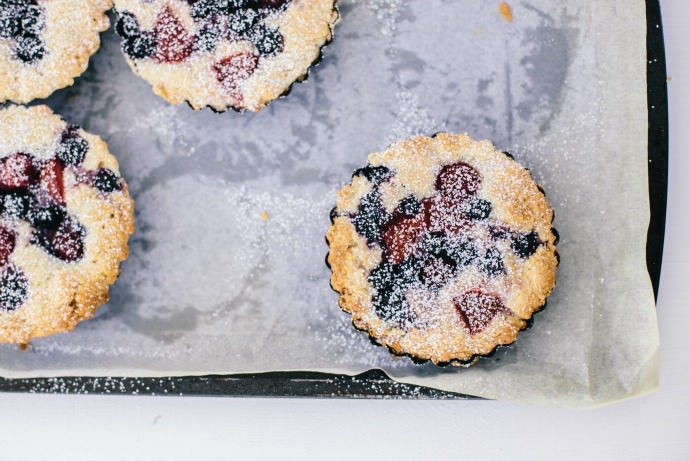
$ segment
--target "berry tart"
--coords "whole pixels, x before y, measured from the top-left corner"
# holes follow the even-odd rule
[[[416,361],[431,361],[438,365],[469,365],[480,357],[489,355],[499,346],[514,343],[520,331],[528,326],[534,313],[542,308],[555,285],[558,256],[556,251],[557,233],[552,227],[553,213],[541,189],[525,168],[487,141],[476,141],[467,136],[441,133],[433,137],[415,137],[392,145],[387,151],[370,154],[368,166],[355,171],[351,182],[340,190],[327,237],[330,248],[328,262],[332,270],[331,285],[340,295],[340,307],[351,315],[355,327],[368,333],[374,341],[387,347],[396,355],[407,355]]]
[[[120,175],[116,159],[110,154],[104,141],[74,125],[69,125],[44,105],[28,108],[11,106],[0,111],[0,342],[25,344],[33,338],[71,330],[81,321],[92,317],[96,309],[107,301],[109,287],[118,277],[120,264],[128,255],[127,240],[134,230],[133,203],[124,180]]]
[[[100,45],[99,33],[107,29],[110,23],[105,13],[113,6],[111,0],[0,0],[0,103],[9,100],[19,103],[26,103],[34,99],[47,97],[56,90],[71,85],[75,78],[86,70],[90,56],[97,51]]]
[[[334,0],[114,0],[119,17],[115,30],[122,38],[122,49],[131,68],[152,85],[155,93],[174,105],[187,101],[191,107],[198,110],[208,106],[217,111],[228,109],[258,111],[274,99],[286,93],[294,82],[305,79],[309,68],[320,59],[322,47],[332,38],[332,31],[339,17]]]

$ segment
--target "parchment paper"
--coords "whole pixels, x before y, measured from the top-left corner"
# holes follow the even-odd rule
[[[169,106],[128,70],[112,30],[103,36],[103,47],[82,79],[47,102],[67,119],[103,136],[119,159],[137,203],[137,231],[130,244],[131,254],[106,306],[74,332],[34,341],[25,353],[13,346],[0,346],[0,373],[7,377],[66,376],[158,376],[298,370],[358,373],[378,366],[398,380],[490,398],[566,406],[594,406],[653,390],[657,386],[658,340],[653,295],[645,264],[645,241],[648,222],[645,50],[645,12],[643,0],[535,0],[511,2],[514,20],[508,23],[499,13],[499,1],[453,0],[343,0],[335,39],[306,84],[295,85],[291,94],[258,114],[194,112],[186,106]],[[383,149],[392,141],[418,133],[432,134],[443,129],[492,140],[532,170],[555,207],[561,237],[558,286],[530,330],[523,332],[516,343],[470,369],[438,368],[394,357],[352,328],[329,285],[324,236],[337,190],[372,151]]]

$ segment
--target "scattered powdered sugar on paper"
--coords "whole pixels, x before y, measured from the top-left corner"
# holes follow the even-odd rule
[[[368,9],[373,12],[382,25],[381,28],[381,34],[389,36],[396,32],[398,19],[400,14],[400,9],[404,4],[404,0],[371,0],[367,2],[366,1]]]
[[[387,139],[387,144],[416,135],[430,135],[441,129],[433,117],[428,109],[420,104],[419,99],[415,94],[407,90],[401,89],[396,94],[396,98],[398,102],[398,109],[396,118],[390,134]]]

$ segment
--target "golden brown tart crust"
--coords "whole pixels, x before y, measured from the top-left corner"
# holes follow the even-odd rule
[[[552,226],[553,212],[542,191],[525,168],[487,141],[476,141],[465,135],[440,133],[432,137],[419,136],[393,144],[389,149],[369,155],[369,166],[355,172],[352,181],[340,190],[327,237],[330,248],[327,260],[332,270],[331,285],[340,295],[339,304],[344,311],[350,313],[355,327],[368,333],[372,339],[399,355],[407,355],[418,361],[465,365],[491,353],[499,346],[513,343],[536,311],[542,308],[555,285],[558,256],[556,251],[557,233]]]

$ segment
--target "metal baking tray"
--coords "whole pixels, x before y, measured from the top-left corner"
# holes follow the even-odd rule
[[[231,396],[382,398],[410,398],[461,399],[474,397],[425,387],[399,383],[392,380],[381,370],[373,369],[354,376],[312,372],[274,372],[250,374],[142,378],[138,377],[115,378],[111,377],[59,377],[16,379],[0,379],[0,392],[117,394],[140,395],[198,395]],[[656,297],[658,290],[663,249],[667,193],[668,149],[667,80],[659,0],[646,0],[647,26],[647,86],[649,127],[648,132],[648,154],[649,194],[651,206],[651,217],[647,237],[647,267]]]

